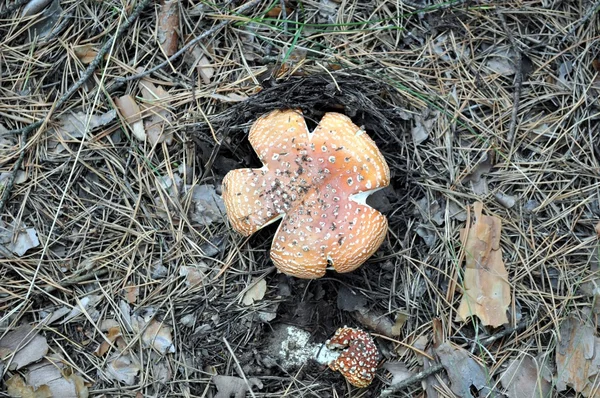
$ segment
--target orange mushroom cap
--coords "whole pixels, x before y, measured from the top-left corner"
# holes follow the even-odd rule
[[[328,365],[333,371],[338,371],[353,385],[360,388],[368,387],[374,378],[379,359],[379,352],[371,336],[362,330],[345,327],[337,330],[333,338],[326,342],[327,348],[345,348],[338,358]]]
[[[390,173],[387,163],[371,138],[344,115],[336,113],[326,113],[314,131],[309,132],[301,112],[296,110],[276,110],[259,118],[250,129],[249,140],[264,166],[260,169],[241,169],[230,171],[223,180],[223,197],[231,225],[237,231],[247,236],[269,224],[283,218],[275,235],[270,256],[280,272],[302,278],[317,278],[324,275],[329,261],[339,273],[349,272],[359,267],[379,248],[387,233],[387,218],[364,202],[371,192],[389,185]]]

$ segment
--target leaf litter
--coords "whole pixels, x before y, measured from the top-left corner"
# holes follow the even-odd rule
[[[463,278],[463,295],[457,313],[457,320],[466,321],[469,317],[476,316],[481,320],[482,324],[497,327],[508,323],[507,311],[511,301],[510,286],[508,282],[508,275],[502,257],[502,250],[500,246],[501,234],[501,220],[496,217],[483,215],[483,204],[475,201],[474,208],[474,223],[471,227],[461,230],[461,240],[464,244],[465,259],[466,265]]]

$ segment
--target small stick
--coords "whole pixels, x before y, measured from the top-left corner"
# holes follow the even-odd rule
[[[519,47],[512,33],[500,8],[496,7],[496,12],[501,22],[503,28],[509,40],[511,46],[516,55],[516,59],[514,63],[515,71],[515,75],[513,83],[513,106],[507,139],[510,144],[511,152],[514,144],[515,133],[517,126],[518,111],[520,103],[520,97],[523,79],[522,70],[522,55]]]
[[[597,0],[596,2],[580,20],[571,27],[568,32],[564,36],[561,40],[561,43],[564,43],[570,36],[593,16],[599,8],[600,6],[600,0]]]

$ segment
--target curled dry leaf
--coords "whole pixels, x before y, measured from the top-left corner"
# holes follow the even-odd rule
[[[94,49],[93,44],[84,44],[86,45],[73,46],[73,50],[78,59],[85,65],[90,64],[94,60],[98,53]]]
[[[556,362],[557,374],[556,387],[559,392],[564,391],[567,387],[571,387],[576,391],[581,393],[585,396],[598,396],[590,393],[600,388],[598,378],[600,375],[600,339],[595,336],[595,327],[581,322],[574,317],[569,317],[560,325],[560,340],[556,348]]]
[[[107,375],[111,380],[115,380],[123,383],[127,385],[131,385],[135,383],[135,378],[140,370],[139,362],[133,357],[128,355],[115,354],[109,361],[106,368]]]
[[[108,329],[108,334],[103,340],[94,353],[99,357],[103,357],[109,350],[111,346],[118,338],[122,336],[121,330],[119,326],[115,326]]]
[[[497,327],[508,322],[507,311],[511,300],[510,287],[508,283],[508,275],[502,257],[502,251],[500,247],[501,223],[500,218],[482,215],[483,204],[477,201],[474,205],[475,217],[475,224],[467,231],[463,229],[461,233],[461,239],[464,243],[466,266],[463,279],[464,283],[464,290],[462,298],[457,314],[457,320],[466,321],[468,317],[475,315],[482,321],[483,325],[489,325]]]
[[[85,133],[98,127],[103,126],[115,119],[116,115],[116,111],[111,109],[110,111],[97,115],[89,115],[82,111],[65,113],[58,118],[58,125],[54,131],[55,136],[50,139],[54,141],[59,140],[70,140],[83,137]]]
[[[136,302],[139,295],[139,287],[137,286],[133,286],[129,285],[124,288],[125,297],[130,304],[132,304]]]
[[[150,320],[149,325],[145,326],[145,322],[142,317],[137,316],[134,325],[134,330],[137,332],[145,327],[142,335],[142,341],[146,347],[152,347],[162,354],[171,353],[175,353],[175,347],[172,340],[172,328],[165,324],[154,319]]]
[[[33,387],[36,391],[43,387],[47,387],[50,392],[52,397],[69,398],[87,398],[89,394],[88,389],[82,377],[77,373],[67,374],[65,370],[60,358],[57,360],[45,360],[28,368],[25,380],[28,387]]]
[[[392,376],[391,385],[397,384],[413,376],[415,374],[410,371],[404,363],[398,362],[386,362],[383,366]]]
[[[482,366],[471,357],[467,351],[459,347],[452,345],[447,342],[445,342],[434,349],[448,375],[451,383],[451,390],[460,397],[467,398],[472,397],[471,388],[474,387],[478,391],[487,386],[487,378],[486,373]]]
[[[542,376],[544,364],[539,364],[537,360],[528,355],[521,358],[515,359],[510,362],[507,368],[502,375],[500,379],[502,386],[504,387],[509,398],[532,397],[550,397],[551,385],[549,381]]]
[[[166,105],[170,99],[170,95],[161,86],[157,86],[146,80],[140,81],[140,88],[141,94],[145,101],[141,106],[144,126],[149,142],[153,145],[164,142],[167,144],[172,144],[172,132],[166,132],[166,127],[170,126],[171,118],[171,114],[166,107]]]
[[[52,0],[32,0],[27,3],[27,4],[23,9],[22,13],[22,17],[25,17],[33,15],[38,13],[44,9]]]
[[[141,117],[141,110],[134,98],[130,95],[126,95],[114,99],[115,104],[118,108],[119,112],[126,121],[130,128],[135,138],[141,141],[145,141],[146,135],[144,124]]]
[[[262,279],[252,285],[245,293],[243,298],[242,303],[247,306],[251,305],[255,302],[259,301],[263,299],[265,295],[267,287],[267,282],[263,279]]]
[[[178,46],[179,16],[179,0],[162,0],[158,18],[158,30],[157,35],[160,47],[165,54],[169,57],[177,52]]]
[[[0,360],[9,364],[9,369],[14,370],[20,369],[43,358],[48,352],[48,345],[45,337],[39,335],[32,325],[27,324],[19,327],[3,336],[0,340]]]
[[[264,388],[262,382],[256,378],[248,378],[248,383],[242,379],[237,377],[230,376],[214,375],[212,380],[217,388],[218,392],[213,398],[230,398],[232,394],[237,398],[241,398],[245,397],[249,387],[251,388],[256,387],[260,389]]]

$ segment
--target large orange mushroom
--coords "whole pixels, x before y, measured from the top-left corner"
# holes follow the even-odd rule
[[[387,232],[387,220],[382,214],[364,203],[369,194],[388,185],[390,177],[388,165],[372,139],[346,116],[338,113],[326,113],[314,131],[309,132],[302,114],[299,110],[276,110],[261,117],[251,127],[249,139],[264,166],[259,169],[241,169],[230,171],[223,180],[223,197],[231,226],[241,234],[248,236],[267,225],[282,219],[273,241],[270,257],[281,272],[301,278],[319,278],[325,274],[328,263],[341,273],[353,271],[365,262],[381,245]]]

